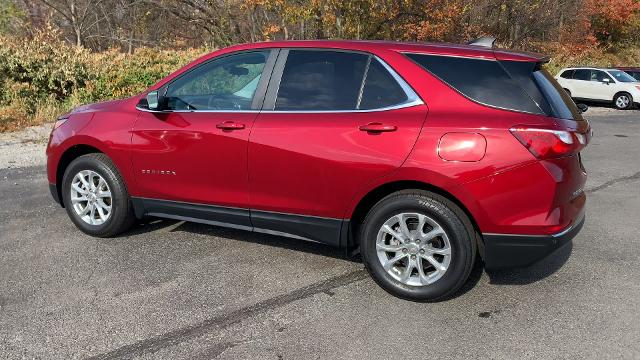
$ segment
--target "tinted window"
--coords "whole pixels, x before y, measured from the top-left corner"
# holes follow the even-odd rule
[[[591,79],[591,71],[587,69],[578,69],[577,71],[576,69],[573,78],[575,80],[579,80],[590,81]]]
[[[537,69],[532,73],[538,87],[548,102],[552,110],[550,115],[559,118],[566,119],[583,120],[583,118],[572,99],[548,71],[538,65]]]
[[[367,73],[364,84],[361,101],[358,108],[361,109],[377,109],[400,104],[408,100],[406,93],[393,77],[380,62],[372,58]]]
[[[640,72],[633,71],[635,72],[628,72],[629,74],[637,80],[640,80]]]
[[[537,63],[533,62],[511,61],[501,61],[501,63],[505,68],[509,74],[525,91],[545,114],[552,115],[553,112],[551,106],[544,95],[539,88],[539,86],[533,74],[537,69],[539,67]]]
[[[576,70],[565,70],[560,76],[563,78],[568,79],[572,79],[573,75],[575,71]]]
[[[501,108],[534,113],[544,113],[540,108],[515,80],[510,77],[498,61],[478,59],[414,54],[407,54],[411,59],[467,97],[480,103]]]
[[[165,95],[168,108],[174,110],[244,110],[251,109],[252,100],[263,70],[269,51],[237,54],[223,57],[206,63],[190,71],[170,84]]]
[[[610,76],[607,75],[604,71],[592,70],[591,77],[591,81],[602,82],[606,79],[613,83],[613,81]]]
[[[275,110],[356,110],[358,100],[366,66],[369,56],[355,53],[331,51],[299,50],[290,50],[284,69],[275,105]]]

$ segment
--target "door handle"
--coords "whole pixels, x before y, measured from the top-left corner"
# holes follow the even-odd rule
[[[225,121],[227,122],[220,123],[216,125],[216,128],[221,129],[226,131],[239,130],[244,129],[245,125],[240,123],[236,123],[231,121]]]
[[[379,123],[370,123],[366,125],[359,126],[359,130],[368,132],[373,133],[390,132],[395,131],[397,130],[397,126],[390,125],[386,125]]]

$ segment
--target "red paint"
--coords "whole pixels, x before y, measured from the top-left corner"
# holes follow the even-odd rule
[[[239,50],[284,47],[349,49],[373,53],[390,65],[410,84],[426,104],[403,109],[379,112],[339,113],[301,113],[253,112],[152,114],[138,111],[135,106],[145,93],[123,100],[80,107],[69,115],[69,120],[53,131],[47,151],[49,183],[60,183],[56,170],[62,154],[76,144],[92,146],[110,157],[121,172],[131,196],[145,197],[336,218],[349,219],[360,200],[378,187],[401,181],[422,182],[449,194],[464,206],[484,233],[531,234],[553,234],[571,224],[583,210],[585,195],[580,192],[587,179],[575,151],[565,152],[565,156],[536,158],[509,130],[519,125],[589,134],[589,124],[491,108],[470,101],[402,55],[402,51],[489,58],[497,57],[520,61],[540,61],[541,56],[458,45],[434,44],[412,44],[366,41],[290,41],[238,45],[206,55],[172,74],[149,89],[157,89],[175,77],[208,59]],[[176,174],[147,174],[142,170],[170,170]],[[466,150],[455,148],[462,141],[473,141],[473,146]]]
[[[446,161],[474,162],[479,161],[483,158],[486,152],[486,139],[481,134],[473,133],[448,133],[443,135],[440,139],[438,147],[438,153],[441,158]]]

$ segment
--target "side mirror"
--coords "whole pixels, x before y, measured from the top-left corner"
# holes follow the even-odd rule
[[[153,91],[149,92],[146,96],[146,98],[148,105],[148,109],[152,111],[157,111],[161,110],[160,107],[160,97],[158,91],[156,90],[157,91]]]
[[[583,113],[587,112],[588,108],[589,107],[585,104],[581,103],[580,104],[576,104],[577,108],[579,109],[581,113]]]
[[[608,78],[604,78],[602,81],[604,84],[609,85],[611,80]]]
[[[145,97],[140,99],[136,107],[138,109],[142,111],[151,112],[165,112],[164,98],[157,90],[156,91],[152,91],[148,93]]]

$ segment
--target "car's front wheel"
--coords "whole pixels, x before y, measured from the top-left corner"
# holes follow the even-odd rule
[[[615,107],[620,110],[630,109],[633,105],[633,99],[631,95],[627,93],[619,93],[614,97],[614,101],[613,102]]]
[[[106,155],[96,153],[81,156],[72,161],[65,171],[62,183],[62,195],[65,207],[70,218],[79,229],[90,235],[100,237],[110,237],[118,234],[128,229],[135,221],[133,210],[125,184],[116,167]]]
[[[388,292],[401,298],[418,301],[437,301],[447,298],[460,288],[468,278],[474,263],[476,253],[475,232],[467,216],[456,204],[444,197],[430,192],[418,190],[409,190],[394,193],[379,201],[370,211],[363,222],[360,233],[360,247],[365,266],[376,282]]]

